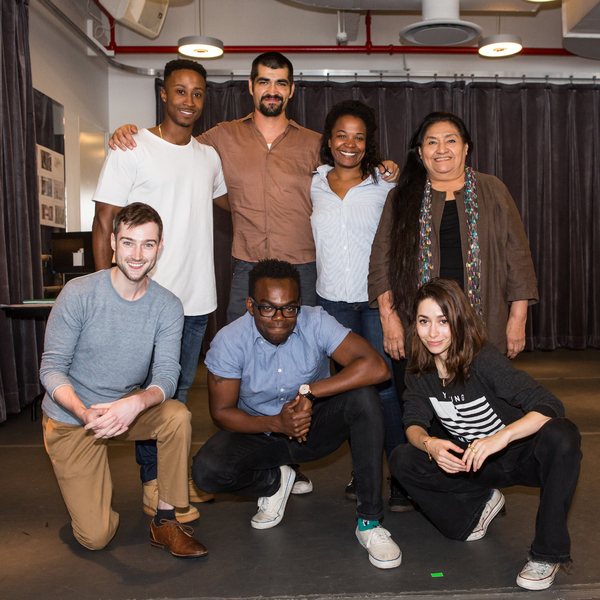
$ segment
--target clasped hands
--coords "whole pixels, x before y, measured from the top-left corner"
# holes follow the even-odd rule
[[[296,395],[295,399],[284,404],[279,415],[280,423],[280,432],[286,435],[291,439],[295,438],[299,442],[305,442],[312,420],[312,402],[304,396]]]
[[[120,435],[128,430],[129,426],[141,411],[141,406],[135,395],[114,402],[97,404],[91,406],[84,414],[82,419],[86,424],[83,429],[94,431],[94,439],[108,439]]]
[[[468,472],[472,470],[474,472],[478,471],[482,466],[487,458],[493,454],[503,449],[507,444],[502,435],[502,431],[491,436],[482,438],[472,441],[465,450],[461,448],[449,440],[433,438],[428,441],[429,451],[436,462],[442,469],[448,473]]]

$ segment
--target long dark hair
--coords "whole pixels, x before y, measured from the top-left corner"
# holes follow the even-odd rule
[[[441,278],[434,278],[420,287],[416,294],[413,305],[409,332],[411,364],[408,371],[419,375],[436,370],[434,355],[424,346],[417,333],[418,307],[424,299],[431,299],[436,302],[447,319],[451,334],[451,341],[447,354],[445,365],[450,381],[457,381],[463,384],[469,377],[469,368],[474,358],[481,350],[487,339],[486,328],[478,314],[470,304],[462,289],[455,281]]]
[[[327,165],[334,166],[334,161],[333,156],[329,147],[329,142],[332,138],[333,129],[338,119],[345,116],[351,116],[362,120],[366,127],[366,143],[365,154],[361,162],[361,172],[364,178],[371,174],[377,183],[376,173],[377,167],[381,162],[381,158],[379,148],[375,136],[375,132],[377,128],[377,124],[374,110],[360,101],[350,100],[346,100],[338,103],[332,107],[327,116],[321,141],[320,158],[322,163]]]
[[[394,305],[401,316],[408,322],[415,294],[419,284],[418,270],[420,235],[419,221],[427,172],[419,155],[419,149],[422,145],[427,131],[431,125],[441,122],[450,122],[457,128],[463,143],[468,144],[467,156],[472,152],[473,144],[469,133],[462,119],[450,112],[432,112],[426,116],[416,129],[411,138],[407,155],[398,184],[393,193],[392,201],[393,205],[392,222],[390,238],[389,277]]]

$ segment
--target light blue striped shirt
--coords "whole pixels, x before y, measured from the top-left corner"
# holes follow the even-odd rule
[[[363,302],[368,300],[367,281],[371,248],[388,192],[396,186],[383,180],[378,173],[376,182],[370,176],[358,185],[350,189],[343,200],[331,190],[326,175],[333,167],[326,165],[321,165],[313,177],[311,188],[311,199],[313,207],[311,222],[316,248],[317,282],[316,288],[319,295],[327,300],[350,302]]]

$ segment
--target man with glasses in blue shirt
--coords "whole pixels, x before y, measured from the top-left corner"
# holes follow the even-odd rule
[[[301,306],[299,273],[294,266],[284,261],[269,259],[258,263],[250,272],[246,315],[222,329],[216,336],[206,357],[211,418],[221,430],[211,437],[194,458],[192,475],[197,485],[209,493],[221,492],[259,497],[258,511],[250,523],[254,529],[270,529],[281,522],[296,474],[288,465],[318,460],[332,453],[348,438],[352,436],[352,455],[357,484],[357,539],[368,550],[370,562],[378,568],[394,568],[401,564],[401,551],[378,521],[383,515],[382,487],[383,418],[378,393],[372,386],[388,379],[390,372],[384,360],[367,341],[341,325],[319,307]],[[344,367],[339,373],[329,377],[329,357]]]

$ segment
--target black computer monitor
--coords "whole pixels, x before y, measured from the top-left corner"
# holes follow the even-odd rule
[[[92,239],[92,232],[88,231],[82,232],[70,232],[52,233],[51,244],[52,268],[54,272],[66,274],[76,274],[80,275],[94,272],[94,263]],[[84,249],[83,256],[84,265],[78,266],[73,264],[73,253],[78,252],[82,248]]]

